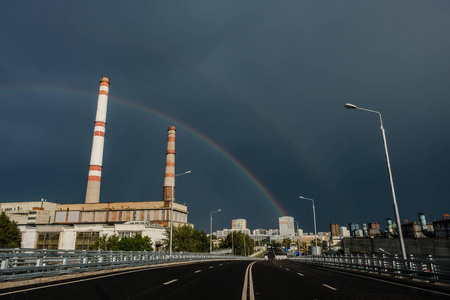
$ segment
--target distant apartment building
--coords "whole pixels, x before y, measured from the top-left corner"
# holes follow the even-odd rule
[[[331,225],[330,223],[330,228],[331,236],[334,237],[340,237],[341,235],[340,236],[340,231],[339,224],[337,223],[332,223]]]
[[[340,228],[340,233],[342,237],[350,237],[351,235],[350,236],[350,231],[346,228],[348,227],[342,226]]]
[[[284,217],[279,217],[279,223],[280,235],[283,236],[295,236],[294,218],[289,216],[282,216]]]
[[[247,229],[247,221],[244,219],[236,219],[232,220],[232,229],[235,230],[240,230]]]
[[[380,226],[378,222],[373,222],[369,224],[369,229],[374,230],[380,230]]]
[[[279,235],[279,229],[269,229],[268,232],[269,235]]]
[[[350,235],[353,237],[359,236],[359,233],[360,227],[358,223],[350,223],[349,225]]]
[[[253,235],[257,236],[258,235],[267,235],[267,233],[268,233],[266,229],[254,229],[253,231]]]

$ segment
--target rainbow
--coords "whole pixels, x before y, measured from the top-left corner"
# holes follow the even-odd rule
[[[147,106],[133,102],[129,100],[122,98],[111,96],[110,95],[109,100],[146,112],[162,120],[170,122],[171,124],[182,128],[207,145],[220,155],[224,157],[234,165],[240,172],[244,174],[269,202],[274,208],[279,216],[286,216],[287,214],[276,199],[254,174],[242,163],[233,156],[224,148],[207,136],[189,125],[169,115]],[[30,92],[59,93],[85,96],[96,100],[97,94],[95,93],[88,93],[84,91],[51,87],[43,87],[23,86],[21,87],[9,88],[0,87],[0,92]]]

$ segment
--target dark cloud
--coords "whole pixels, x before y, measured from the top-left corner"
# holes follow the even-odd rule
[[[305,230],[312,231],[311,204],[298,199],[299,194],[316,199],[319,230],[328,230],[328,223],[381,222],[394,215],[378,117],[365,112],[344,110],[346,101],[382,112],[384,120],[401,217],[414,221],[416,212],[423,211],[431,221],[448,212],[449,152],[448,130],[450,110],[448,76],[450,72],[449,3],[437,0],[431,5],[415,1],[380,2],[358,1],[329,1],[241,2],[191,1],[187,3],[109,2],[30,3],[25,6],[9,1],[0,13],[0,84],[1,180],[0,201],[25,201],[45,198],[66,203],[83,202],[85,192],[99,77],[111,77],[110,101],[108,109],[101,202],[161,200],[165,158],[166,130],[169,125],[177,125],[177,171],[192,170],[192,175],[177,178],[177,200],[188,205],[191,222],[201,229],[208,229],[210,211],[223,208],[214,221],[218,228],[230,227],[232,218],[247,218],[250,228],[276,228],[278,214],[276,209],[246,174],[223,153],[214,148],[212,141],[241,163],[274,197],[287,214],[294,216]],[[188,128],[201,132],[201,138]]]

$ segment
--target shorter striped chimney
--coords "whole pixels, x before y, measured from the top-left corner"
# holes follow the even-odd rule
[[[100,195],[100,187],[102,171],[102,164],[105,132],[107,107],[110,78],[105,77],[101,77],[97,109],[95,123],[93,140],[87,187],[86,194],[85,203],[99,203]]]
[[[168,131],[168,137],[166,157],[166,162],[164,183],[163,190],[163,196],[164,206],[169,207],[172,200],[172,190],[175,195],[175,137],[176,128],[173,126],[169,126]]]

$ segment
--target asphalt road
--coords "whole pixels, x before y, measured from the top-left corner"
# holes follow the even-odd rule
[[[65,300],[76,299],[258,299],[403,299],[450,299],[450,294],[429,291],[401,284],[384,281],[364,276],[356,276],[352,274],[313,267],[283,260],[267,260],[254,263],[250,261],[220,261],[196,263],[159,268],[141,269],[79,279],[68,282],[58,282],[37,286],[20,288],[16,290],[0,290],[0,299],[61,299]]]

